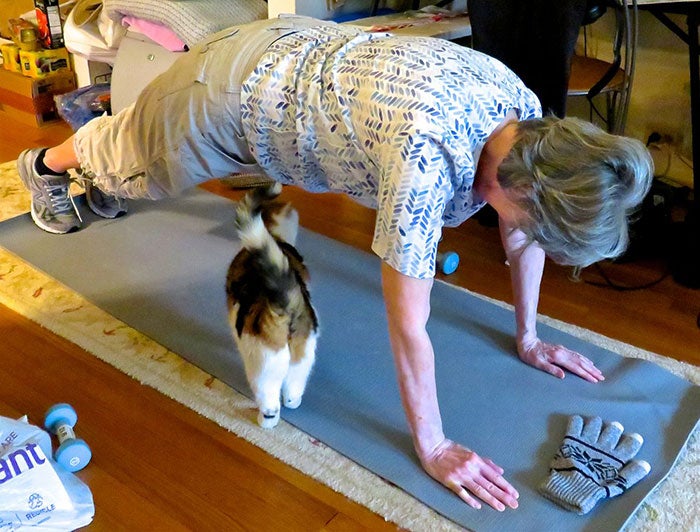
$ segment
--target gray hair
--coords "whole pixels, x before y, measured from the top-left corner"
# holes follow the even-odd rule
[[[640,141],[607,133],[591,123],[575,118],[546,117],[519,122],[516,143],[498,169],[498,180],[506,195],[527,214],[522,228],[527,236],[538,243],[549,257],[560,264],[584,267],[603,259],[616,257],[623,253],[629,242],[628,227],[630,218],[648,193],[653,176],[653,162],[647,149]]]

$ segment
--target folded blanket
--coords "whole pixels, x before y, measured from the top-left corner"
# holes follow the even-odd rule
[[[209,35],[230,26],[267,18],[267,3],[263,0],[104,0],[104,9],[110,18],[119,22],[125,16],[131,16],[161,24],[173,30],[178,37],[190,47]]]
[[[185,44],[175,33],[172,29],[159,23],[141,19],[129,15],[122,18],[122,24],[132,30],[145,35],[171,52],[181,52],[187,49]]]
[[[114,65],[118,46],[127,30],[118,22],[110,19],[104,11],[102,5],[102,0],[78,0],[69,13],[63,27],[65,46],[71,52],[92,61]]]

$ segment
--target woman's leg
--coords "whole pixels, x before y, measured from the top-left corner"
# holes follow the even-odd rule
[[[85,180],[107,193],[120,197],[157,199],[175,195],[208,179],[225,177],[234,173],[256,173],[260,171],[249,150],[240,122],[240,88],[242,82],[272,42],[296,30],[299,24],[308,26],[314,22],[264,20],[244,26],[229,28],[198,44],[176,61],[167,71],[156,78],[143,90],[134,104],[115,115],[95,118],[79,129],[71,139],[48,150],[26,150],[17,162],[20,176],[32,194],[32,211],[35,221],[42,229],[55,233],[71,232],[80,228],[80,221],[68,192],[69,179],[64,170],[81,167]]]
[[[73,144],[74,134],[72,136],[59,145],[47,149],[43,156],[43,162],[48,168],[56,173],[64,173],[70,169],[78,169],[80,165],[77,158]]]

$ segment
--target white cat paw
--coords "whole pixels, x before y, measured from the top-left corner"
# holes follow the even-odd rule
[[[258,423],[262,428],[269,429],[274,427],[278,424],[280,417],[279,411],[272,413],[264,413],[261,411],[259,411],[258,416]]]
[[[302,401],[302,396],[297,396],[299,397],[285,398],[283,400],[284,406],[287,408],[291,409],[295,409],[299,407]]]

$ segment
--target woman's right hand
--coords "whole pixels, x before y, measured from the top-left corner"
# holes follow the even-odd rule
[[[504,470],[487,458],[482,458],[474,452],[448,439],[444,439],[430,453],[420,458],[424,468],[429,475],[453,491],[464,501],[471,506],[477,509],[481,508],[481,504],[477,498],[499,511],[504,511],[506,506],[514,509],[518,507],[517,499],[519,494],[502,475]]]

